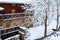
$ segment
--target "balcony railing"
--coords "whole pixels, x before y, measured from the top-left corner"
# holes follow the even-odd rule
[[[29,15],[32,16],[32,13],[28,14],[29,13],[11,13],[7,14],[0,14],[1,17],[2,15],[2,20],[10,20],[14,19],[25,18],[29,17]]]

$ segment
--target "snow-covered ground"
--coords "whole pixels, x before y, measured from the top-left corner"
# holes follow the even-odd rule
[[[46,27],[42,26],[36,26],[38,27],[34,27],[27,29],[28,32],[26,36],[26,40],[30,39],[31,40],[37,39],[43,37],[44,37],[44,28]],[[54,32],[52,29],[54,29],[52,26],[54,25],[51,26],[48,26],[47,31],[47,35],[48,35]]]
[[[39,38],[44,36],[44,28],[42,26],[38,26],[36,27],[30,28],[27,30],[29,34],[26,35],[27,39],[26,37],[26,40],[30,39],[31,40],[35,40],[33,39]]]
[[[25,36],[25,40],[33,40],[38,39],[42,37],[44,37],[44,27],[43,26],[39,26],[37,27],[30,28],[26,31],[28,31],[27,35]],[[49,35],[54,32],[54,34],[52,34],[52,35],[45,38],[47,40],[60,40],[60,31],[56,32],[55,33],[52,29],[50,30],[51,29],[47,30],[47,35]],[[43,38],[42,40],[44,40]]]
[[[60,36],[56,37],[55,38],[53,34],[50,39],[53,40],[60,40]]]
[[[45,26],[44,25],[44,21],[46,14],[45,10],[46,11],[47,11],[48,14],[46,15],[48,16],[47,23],[47,35],[49,35],[54,32],[52,29],[56,29],[57,21],[57,12],[59,15],[59,11],[57,11],[58,7],[57,9],[57,1],[55,0],[48,0],[50,1],[46,0],[37,0],[39,1],[35,0],[33,1],[35,2],[32,2],[35,7],[34,20],[33,19],[34,23],[34,25],[33,23],[34,27],[27,29],[27,33],[24,39],[27,40],[34,40],[39,38],[44,37],[44,30]],[[49,8],[49,11],[46,10],[46,9],[48,6]],[[52,36],[54,35],[51,36],[51,37],[52,40],[55,40],[53,39],[52,38],[56,38]],[[57,38],[58,38],[60,37],[56,37],[57,40]],[[48,5],[49,2],[49,6]],[[47,2],[47,3],[46,4],[46,2]],[[60,9],[59,8],[59,10],[60,10]],[[41,24],[42,24],[42,25],[41,26]],[[46,38],[46,40],[47,40],[47,39]]]
[[[31,39],[29,40],[34,40],[39,38],[44,37],[44,29],[45,27],[41,25],[40,26],[34,27],[27,29],[27,35],[25,37],[26,40]],[[55,31],[51,30],[54,29],[56,25],[55,22],[56,21],[51,21],[51,25],[49,27],[48,25],[47,31],[47,35],[49,35]],[[52,24],[53,24],[53,25],[52,26]]]
[[[60,40],[60,31],[56,31],[55,33],[50,36],[43,39],[42,40],[46,39],[47,40]]]

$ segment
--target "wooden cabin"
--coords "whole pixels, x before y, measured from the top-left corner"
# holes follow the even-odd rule
[[[17,3],[0,3],[0,7],[4,8],[4,10],[0,11],[0,26],[2,26],[4,28],[12,27],[18,25],[27,27],[31,27],[27,25],[30,23],[30,25],[32,25],[32,21],[33,13],[30,13],[26,11],[27,9],[28,8],[24,9],[24,7],[27,7],[30,8],[29,4],[30,6],[30,4]],[[28,6],[26,6],[26,5],[27,5]]]
[[[25,34],[22,35],[22,34],[18,33],[20,30],[21,32],[24,32],[23,28],[22,30],[20,29],[19,31],[15,31],[16,29],[18,30],[17,28],[19,27],[17,25],[22,26],[22,27],[28,27],[28,28],[33,26],[33,23],[32,24],[33,10],[31,11],[31,10],[27,10],[27,9],[30,9],[31,7],[30,4],[24,4],[24,3],[0,3],[0,7],[4,8],[4,10],[0,11],[0,29],[2,26],[3,30],[0,30],[1,32],[0,32],[1,33],[1,37],[2,39],[5,39],[5,37],[4,36],[5,36],[5,34],[4,33],[8,33],[8,34],[6,34],[6,35],[9,35],[9,36],[6,36],[6,38],[11,36],[11,35],[14,35],[14,34],[17,35],[17,34],[20,34],[20,40],[23,40],[24,39],[24,36]],[[14,26],[17,27],[17,28],[14,28]],[[12,32],[12,31],[15,31],[15,32]],[[3,33],[4,35],[2,35]],[[9,32],[11,32],[9,33]],[[6,28],[6,29],[5,29]],[[11,28],[12,28],[12,29]]]

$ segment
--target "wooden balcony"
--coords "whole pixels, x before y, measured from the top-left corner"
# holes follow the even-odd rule
[[[25,28],[19,28],[19,26],[17,26],[13,27],[7,28],[0,30],[1,32],[1,38],[2,40],[8,38],[9,37],[13,37],[15,35],[19,34],[20,36],[20,40],[22,40],[24,37],[25,33],[23,29]],[[23,36],[23,37],[22,38],[22,36]]]
[[[0,17],[2,17],[2,20],[13,20],[22,18],[26,18],[33,15],[31,14],[33,13],[27,14],[29,13],[10,13],[12,14],[8,13],[10,14],[0,14]]]

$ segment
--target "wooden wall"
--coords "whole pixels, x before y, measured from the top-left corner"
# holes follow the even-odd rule
[[[3,21],[1,22],[3,27],[6,28],[18,25],[22,25],[24,23],[24,19],[22,18],[20,19],[13,20],[9,20]]]
[[[0,3],[0,7],[3,7],[5,9],[2,11],[0,11],[0,14],[5,14],[12,13],[13,8],[15,11],[14,13],[20,13],[25,12],[25,9],[21,8],[22,5],[24,6],[24,4],[15,4],[4,3]],[[5,28],[14,26],[18,25],[25,26],[28,24],[22,25],[25,23],[25,19],[27,18],[21,18],[17,19],[13,20],[14,19],[10,20],[2,21],[0,23],[1,24],[0,27],[1,25]],[[28,14],[27,16],[30,16],[28,15],[32,16],[33,15]],[[0,16],[0,20],[2,17],[4,16]]]
[[[25,18],[27,19],[23,18],[19,18],[21,19],[12,20],[8,20],[0,22],[3,27],[5,28],[12,27],[18,25],[25,27],[32,27],[33,23],[32,25],[32,19],[31,18],[29,19]]]
[[[0,10],[0,13],[6,14],[7,13],[12,13],[13,8],[15,11],[15,13],[20,13],[25,11],[25,9],[22,9],[21,6],[22,5],[24,4],[14,4],[4,3],[0,3],[0,7],[3,7],[5,9],[1,12]],[[18,5],[19,5],[19,6],[18,7]]]

